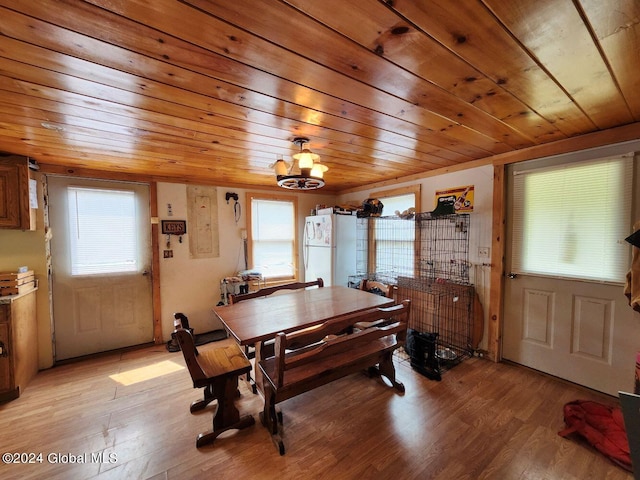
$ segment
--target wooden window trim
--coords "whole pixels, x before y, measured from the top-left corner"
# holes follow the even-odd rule
[[[299,277],[298,272],[298,227],[299,223],[298,214],[298,200],[296,196],[270,193],[246,192],[247,217],[246,221],[247,239],[247,257],[249,269],[253,265],[252,232],[252,217],[253,213],[251,207],[253,199],[289,202],[293,203],[294,213],[294,236],[292,256],[294,277],[273,277],[270,282],[276,284],[291,281],[298,281]]]
[[[386,197],[414,194],[416,212],[420,212],[422,204],[421,197],[421,183],[412,185],[390,189],[374,191],[369,194],[369,198],[383,199]],[[374,231],[374,222],[369,219],[368,224],[368,253],[367,264],[369,270],[375,272],[376,268],[376,245]],[[417,239],[414,243],[414,259],[419,259],[419,243]],[[417,266],[414,265],[414,272]]]

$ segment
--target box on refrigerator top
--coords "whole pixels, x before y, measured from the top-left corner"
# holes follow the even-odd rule
[[[325,215],[332,214],[334,213],[334,209],[331,207],[328,208],[318,209],[316,213],[318,215]]]

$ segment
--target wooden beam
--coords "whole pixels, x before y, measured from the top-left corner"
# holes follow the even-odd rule
[[[505,183],[505,174],[506,166],[497,164],[494,168],[493,203],[492,234],[492,248],[490,278],[489,314],[488,331],[488,354],[490,359],[497,362],[501,360],[502,341],[501,336],[503,321],[503,304],[502,300],[504,287],[504,256],[505,246],[504,242],[505,230],[505,206],[506,202]]]
[[[158,212],[157,183],[152,181],[149,185],[149,192],[151,224],[152,265],[151,267],[152,287],[153,334],[154,344],[161,344],[165,341],[162,336],[162,316],[160,286],[160,269],[158,231]]]

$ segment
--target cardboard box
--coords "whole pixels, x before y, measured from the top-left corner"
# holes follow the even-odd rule
[[[318,209],[316,213],[318,215],[326,215],[333,214],[334,212],[333,206],[328,208]]]

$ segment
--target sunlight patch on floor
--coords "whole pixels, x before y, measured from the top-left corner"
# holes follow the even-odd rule
[[[147,366],[108,376],[113,380],[125,386],[130,385],[169,374],[185,369],[185,367],[170,360],[167,360]]]

